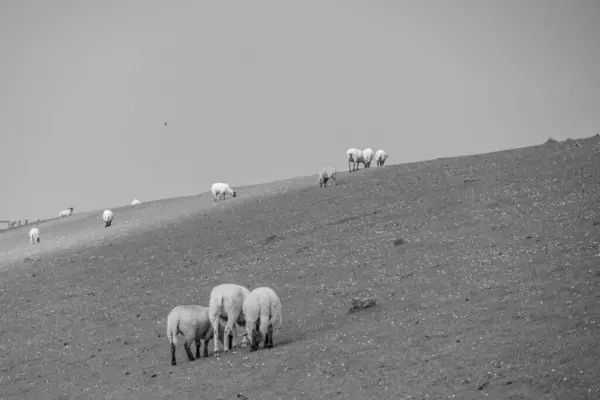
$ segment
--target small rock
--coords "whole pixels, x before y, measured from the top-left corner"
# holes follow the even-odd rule
[[[372,298],[366,298],[358,299],[356,298],[351,300],[351,306],[348,313],[352,313],[375,306],[377,302],[376,299]]]

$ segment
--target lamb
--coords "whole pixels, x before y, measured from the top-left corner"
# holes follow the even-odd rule
[[[36,226],[29,231],[29,238],[30,244],[39,243],[40,241],[40,232],[38,228]]]
[[[236,193],[235,191],[231,189],[229,185],[225,183],[217,182],[219,183],[215,183],[211,186],[211,190],[213,198],[216,203],[217,199],[222,200],[224,199],[226,194],[228,194],[232,196],[232,197],[236,197]]]
[[[102,218],[104,222],[104,227],[110,227],[112,223],[113,218],[113,214],[111,210],[107,209],[103,212]]]
[[[282,308],[280,299],[274,291],[268,287],[260,287],[253,290],[246,298],[243,303],[243,311],[245,319],[246,335],[250,341],[250,353],[259,349],[259,340],[264,339],[264,348],[273,348],[273,333],[274,327],[282,325]]]
[[[375,153],[375,159],[377,163],[377,166],[384,166],[384,164],[388,156],[384,150],[380,149]]]
[[[198,305],[181,305],[172,309],[167,318],[167,338],[170,342],[171,354],[171,365],[176,365],[176,359],[175,355],[177,343],[177,335],[180,334],[184,336],[184,347],[189,360],[193,362],[195,358],[200,358],[200,348],[201,342],[204,342],[203,358],[208,356],[208,344],[211,339],[219,340],[223,341],[224,331],[224,327],[220,322],[218,325],[218,338],[214,338],[214,331],[209,318],[209,308]],[[193,340],[196,344],[196,357],[194,357],[190,348]]]
[[[337,186],[336,181],[336,171],[334,167],[328,166],[318,173],[318,183],[320,187],[327,186],[327,182],[329,182],[329,186],[331,187],[332,183],[332,181],[335,186]]]
[[[366,168],[370,168],[370,165],[373,159],[374,153],[372,149],[371,148],[367,148],[362,151],[364,167]]]
[[[349,148],[346,153],[348,157],[349,174],[353,171],[357,171],[359,163],[364,163],[362,152],[362,151],[356,148]],[[352,166],[353,168],[350,167]]]
[[[140,201],[136,198],[135,197],[131,204],[132,205],[136,205],[140,204]]]
[[[209,304],[209,318],[214,331],[216,330],[219,322],[219,318],[227,319],[227,323],[224,332],[223,348],[224,352],[232,349],[233,335],[238,336],[235,323],[245,326],[245,318],[242,311],[242,306],[245,299],[250,293],[250,290],[245,287],[234,284],[221,284],[216,286],[211,290]],[[214,355],[217,356],[220,352],[217,340],[214,343]],[[242,347],[247,342],[247,338],[242,338]]]
[[[59,212],[59,217],[66,217],[72,215],[74,209],[75,208],[71,207],[70,208],[63,210]]]

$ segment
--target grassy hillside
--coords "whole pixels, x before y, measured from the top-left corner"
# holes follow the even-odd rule
[[[388,166],[339,176],[337,188],[318,189],[315,176],[239,189],[239,196],[214,205],[208,195],[167,200],[116,209],[113,228],[101,228],[99,211],[41,225],[42,245],[28,246],[25,231],[2,237],[0,398],[89,398],[326,399],[424,398],[583,399],[600,397],[600,332],[599,257],[600,139],[593,138],[474,156]],[[165,330],[167,313],[176,305],[190,303],[207,305],[211,287],[226,282],[275,288],[284,303],[284,325],[274,335],[275,348],[251,353],[245,348],[219,358],[210,357],[188,362],[181,347],[177,351],[178,366],[171,367]],[[378,305],[355,313],[347,313],[352,298],[374,296]]]

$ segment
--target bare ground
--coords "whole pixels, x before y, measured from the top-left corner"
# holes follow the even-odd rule
[[[314,176],[239,189],[239,196],[214,205],[208,195],[159,201],[115,209],[114,227],[102,229],[98,211],[41,224],[42,244],[27,245],[27,229],[15,229],[0,235],[1,288],[0,395],[2,399],[134,398],[285,399],[475,398],[522,399],[600,399],[600,249],[598,243],[600,231],[600,139],[596,137],[474,156],[376,168],[338,176],[338,188],[318,189]],[[165,330],[168,311],[177,304],[207,304],[211,287],[226,282],[275,288],[284,303],[284,324],[274,335],[275,348],[251,353],[245,348],[223,356],[187,361],[182,347],[177,351],[178,366],[171,367]],[[352,298],[374,297],[376,306],[349,314]]]

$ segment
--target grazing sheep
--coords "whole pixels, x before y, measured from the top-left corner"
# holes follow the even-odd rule
[[[107,209],[103,212],[102,218],[104,222],[104,227],[110,227],[112,223],[113,218],[113,214],[111,210]]]
[[[362,151],[356,148],[349,148],[346,153],[348,157],[348,159],[349,173],[358,170],[358,167],[359,163],[364,163],[362,152]]]
[[[136,205],[140,204],[140,201],[136,198],[135,197],[131,204],[132,205]]]
[[[242,306],[246,296],[250,294],[250,290],[245,287],[234,284],[221,284],[216,286],[211,290],[209,304],[209,319],[215,331],[219,322],[219,318],[227,319],[227,324],[224,331],[223,350],[226,352],[232,349],[233,335],[237,336],[236,323],[243,326],[245,325],[245,318],[242,310]],[[220,352],[217,340],[214,343],[214,355],[216,356]],[[247,338],[241,339],[245,343]]]
[[[375,153],[375,159],[377,163],[377,166],[384,166],[384,164],[388,156],[384,150],[380,149]]]
[[[36,226],[29,231],[29,238],[30,244],[39,243],[40,241],[40,232],[38,228]]]
[[[371,148],[367,148],[362,151],[364,167],[366,168],[370,168],[370,165],[373,159],[374,153],[372,149]]]
[[[184,347],[189,360],[192,361],[196,358],[200,358],[200,348],[201,342],[204,342],[203,358],[208,356],[208,344],[210,340],[214,338],[214,331],[210,321],[208,308],[200,305],[181,305],[172,309],[167,318],[167,338],[170,342],[171,354],[171,365],[176,365],[176,359],[175,355],[177,342],[177,335],[180,334],[184,336]],[[223,340],[224,330],[222,323],[218,323],[218,329],[219,336],[216,340]],[[196,344],[196,357],[194,357],[190,348],[193,340]]]
[[[70,208],[63,210],[59,212],[59,217],[66,217],[72,215],[74,209],[75,208],[71,207]]]
[[[230,188],[231,187],[227,184],[218,182],[220,183],[215,183],[211,186],[211,190],[213,198],[216,203],[217,199],[222,200],[224,199],[226,194],[228,194],[232,196],[232,197],[236,197],[236,192]]]
[[[274,327],[282,325],[282,308],[280,299],[274,291],[268,287],[260,287],[253,290],[246,298],[243,303],[243,311],[246,324],[246,335],[250,341],[250,352],[258,350],[260,340],[264,338],[264,348],[273,348],[273,333]]]
[[[318,183],[320,187],[327,186],[327,182],[329,182],[329,186],[331,186],[333,181],[333,184],[337,186],[336,181],[336,169],[330,166],[329,167],[325,167],[323,170],[318,173]]]

